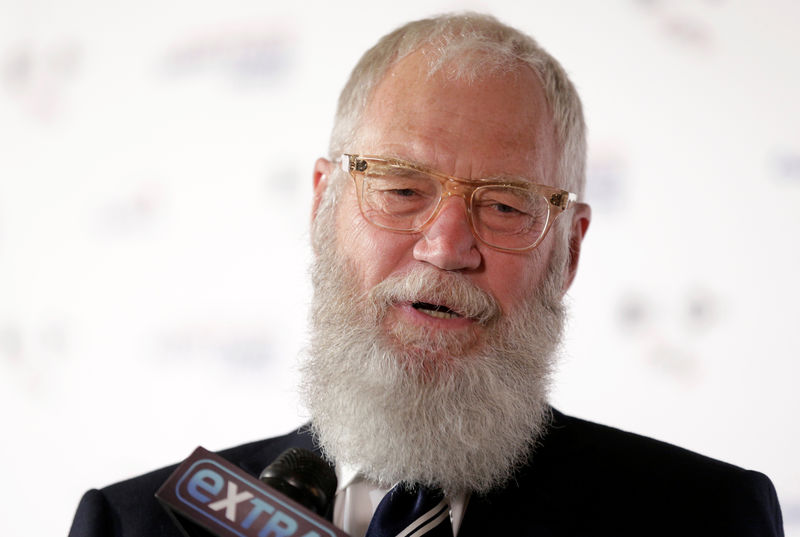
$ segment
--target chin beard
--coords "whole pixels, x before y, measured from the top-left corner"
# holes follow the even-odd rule
[[[317,257],[311,270],[314,289],[311,344],[301,368],[301,392],[312,419],[312,428],[326,456],[335,462],[355,466],[367,478],[386,487],[402,482],[440,488],[447,493],[485,492],[506,482],[527,459],[549,423],[548,387],[565,318],[561,299],[560,270],[550,269],[539,287],[514,314],[501,314],[493,298],[458,274],[423,267],[411,273],[385,280],[366,295],[358,290],[358,271],[354,264],[336,254],[332,222],[326,226],[320,214],[314,231]],[[387,329],[384,316],[391,305],[413,295],[435,296],[443,303],[454,304],[477,320],[475,333],[433,336],[417,327],[397,326]],[[561,260],[552,259],[551,267],[558,267]]]

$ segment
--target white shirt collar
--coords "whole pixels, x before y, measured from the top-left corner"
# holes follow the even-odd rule
[[[365,534],[372,516],[378,505],[390,488],[379,487],[362,476],[357,467],[341,464],[337,464],[335,469],[337,477],[337,489],[335,498],[333,522],[353,537],[361,537]],[[457,536],[469,498],[469,493],[446,497],[450,505],[450,514],[454,537]]]

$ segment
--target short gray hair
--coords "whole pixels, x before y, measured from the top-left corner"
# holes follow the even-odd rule
[[[359,121],[375,88],[394,64],[407,55],[423,47],[431,51],[430,74],[446,66],[448,74],[456,78],[476,79],[482,73],[517,72],[521,65],[530,67],[540,79],[553,120],[555,138],[559,152],[557,175],[558,185],[576,193],[582,198],[585,185],[586,141],[585,126],[580,98],[562,66],[531,37],[500,22],[492,16],[474,13],[443,15],[408,23],[388,34],[364,54],[353,70],[339,98],[329,149],[331,160],[338,158],[356,139]]]

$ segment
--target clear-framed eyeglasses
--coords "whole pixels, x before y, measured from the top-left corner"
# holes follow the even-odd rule
[[[340,167],[352,176],[355,183],[360,209],[365,219],[375,226],[392,231],[407,233],[419,232],[435,218],[445,199],[451,196],[459,196],[465,199],[469,224],[475,237],[490,247],[503,251],[520,252],[534,249],[541,243],[558,215],[569,208],[576,199],[576,194],[550,186],[534,184],[522,179],[463,179],[444,174],[401,160],[387,157],[344,154],[340,160]]]

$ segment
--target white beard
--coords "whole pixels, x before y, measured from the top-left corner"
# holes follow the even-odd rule
[[[319,213],[314,231],[317,256],[311,272],[314,288],[311,347],[302,365],[301,391],[312,419],[312,428],[328,459],[357,467],[365,477],[386,487],[401,482],[440,488],[449,494],[465,491],[483,492],[505,483],[526,460],[545,430],[550,417],[547,399],[550,378],[564,323],[564,309],[561,302],[561,271],[551,268],[563,266],[563,256],[555,250],[550,269],[540,286],[513,315],[502,315],[493,298],[460,275],[428,267],[382,282],[366,295],[359,291],[357,269],[351,261],[341,259],[335,248],[331,215]],[[437,297],[437,301],[479,320],[481,336],[443,336],[405,325],[387,332],[383,320],[391,304],[415,297]]]

